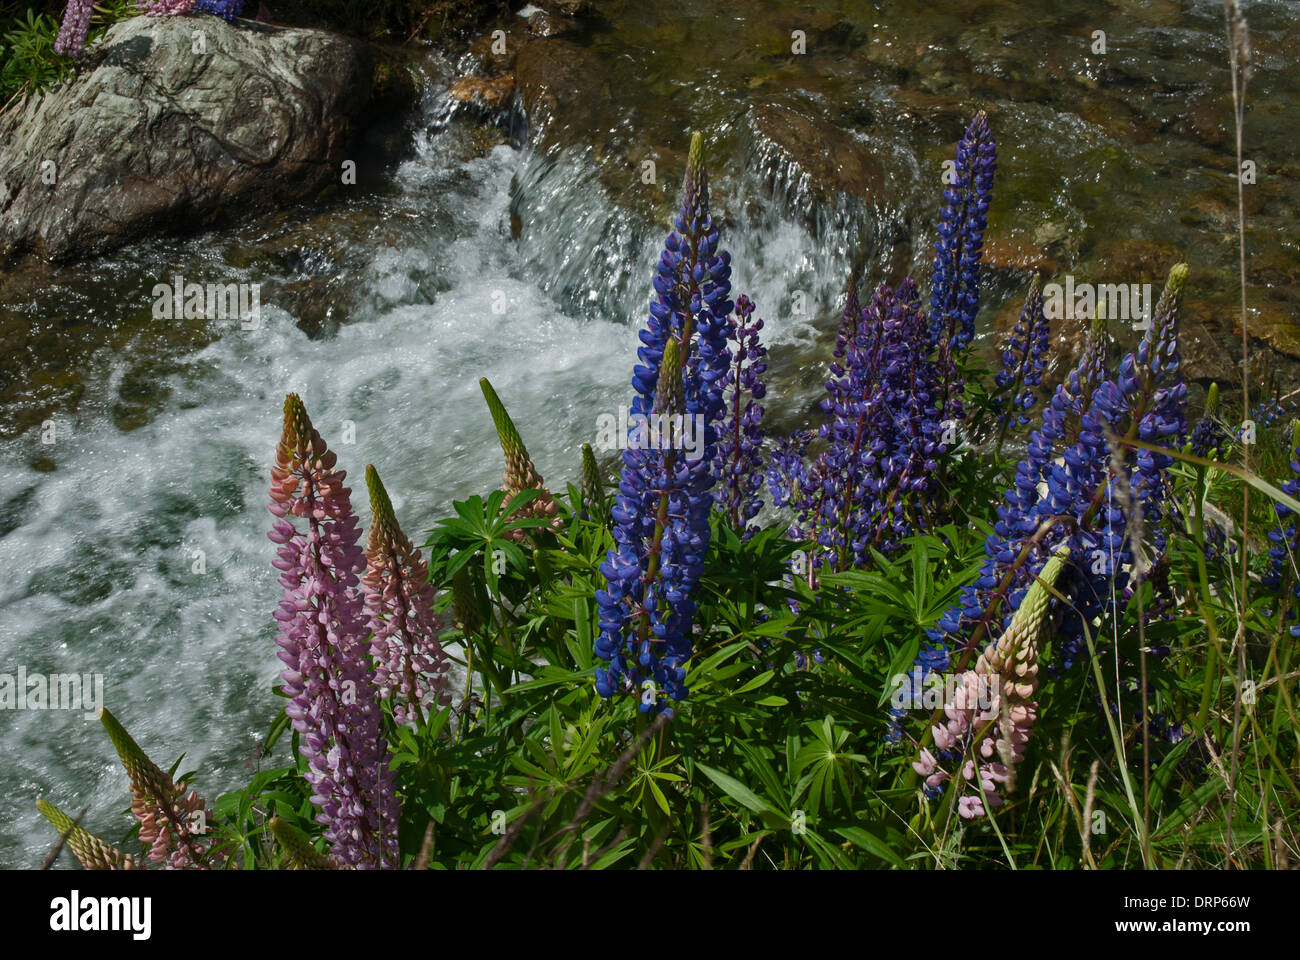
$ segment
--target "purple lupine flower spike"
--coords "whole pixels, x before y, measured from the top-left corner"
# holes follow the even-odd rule
[[[742,295],[736,299],[735,318],[728,322],[728,338],[732,345],[732,363],[722,381],[725,413],[720,432],[715,461],[715,472],[720,481],[714,504],[729,517],[732,527],[747,540],[757,530],[748,524],[762,508],[758,492],[762,483],[763,460],[761,450],[764,435],[761,423],[764,409],[759,403],[765,395],[766,348],[760,343],[759,334],[763,326],[763,319],[749,320],[755,307],[748,297]]]
[[[173,16],[188,13],[193,8],[194,0],[146,0],[141,8],[142,12],[150,16]]]
[[[54,51],[59,54],[71,57],[77,57],[85,46],[93,13],[93,0],[67,0],[59,32],[54,45]]]
[[[999,390],[1007,390],[1007,396],[995,398],[995,406],[1000,412],[998,423],[1003,430],[1010,425],[1025,426],[1029,421],[1028,411],[1032,409],[1035,399],[1035,388],[1041,385],[1049,344],[1050,323],[1046,315],[1039,278],[1035,276],[1018,319],[1009,336],[1002,352],[1002,365],[994,380]]]
[[[842,324],[846,333],[843,362],[834,362],[822,407],[829,420],[819,431],[827,447],[809,467],[801,468],[794,447],[774,455],[775,467],[770,477],[774,487],[786,486],[775,499],[794,508],[797,520],[791,534],[816,538],[818,546],[811,565],[838,569],[867,562],[873,549],[887,552],[897,547],[901,539],[927,525],[930,479],[945,451],[939,402],[944,370],[928,349],[926,323],[914,280],[907,278],[894,290],[884,285],[877,289],[855,325]]]
[[[299,735],[319,821],[340,865],[365,868],[397,866],[398,806],[369,655],[369,629],[359,579],[366,561],[358,543],[360,532],[343,471],[336,469],[336,458],[312,425],[298,395],[286,396],[284,426],[272,475],[270,512],[277,518],[268,536],[280,546],[275,564],[285,596],[274,615],[280,627],[283,692],[292,699],[285,711]],[[306,531],[296,528],[294,519],[305,520]]]
[[[996,163],[996,147],[985,113],[981,111],[972,121],[958,144],[952,182],[945,189],[933,269],[930,320],[930,339],[933,346],[948,342],[954,355],[958,354],[972,341],[979,300],[980,262]]]
[[[717,422],[723,409],[722,382],[730,365],[726,323],[735,305],[730,301],[730,257],[718,248],[719,236],[710,216],[703,136],[697,132],[692,139],[680,208],[662,252],[653,283],[656,292],[633,374],[635,395],[631,405],[632,426],[612,518],[616,545],[600,568],[608,583],[596,593],[602,627],[594,652],[610,665],[596,670],[596,689],[604,697],[631,692],[639,697],[641,712],[672,711],[668,703],[686,698],[685,665],[691,654],[695,602],[692,598],[709,544]],[[646,423],[668,426],[676,422],[683,428],[671,443],[647,441]]]

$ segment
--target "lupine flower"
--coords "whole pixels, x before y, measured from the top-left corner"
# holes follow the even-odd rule
[[[168,869],[207,869],[216,858],[203,838],[207,831],[205,801],[183,782],[179,784],[153,763],[141,748],[107,709],[100,709],[99,715],[129,776],[132,797],[131,810],[140,823],[139,839],[148,848],[147,859],[156,863],[165,863]]]
[[[616,549],[611,549],[600,569],[607,579],[606,589],[596,591],[602,632],[595,645],[596,654],[610,665],[596,670],[596,689],[605,698],[621,691],[640,693],[640,712],[665,710],[668,702],[686,699],[685,664],[689,658],[696,605],[693,596],[708,546],[712,477],[707,456],[691,460],[680,449],[626,449],[619,497],[613,512]],[[677,340],[670,337],[665,345],[653,414],[678,417],[685,408],[682,366]]]
[[[291,824],[277,816],[273,816],[267,824],[270,831],[277,841],[284,854],[286,868],[300,870],[328,870],[337,869],[337,865],[334,861],[317,851],[305,835]]]
[[[981,639],[1006,628],[1029,587],[1029,571],[1065,543],[1071,548],[1071,565],[1059,589],[1073,601],[1060,626],[1059,667],[1067,670],[1085,650],[1084,632],[1109,603],[1112,616],[1122,610],[1136,582],[1135,575],[1150,567],[1164,549],[1163,517],[1168,496],[1168,456],[1127,446],[1131,438],[1166,447],[1181,445],[1186,387],[1181,378],[1176,324],[1188,266],[1174,266],[1138,350],[1122,359],[1115,379],[1105,379],[1106,338],[1102,321],[1095,322],[1092,335],[1078,366],[1057,389],[1028,447],[985,548],[986,558],[979,578],[963,590],[959,602],[947,611],[929,635],[929,645],[916,662],[924,678],[931,669],[947,670],[956,652],[975,649]],[[888,738],[900,740],[902,716],[895,710]],[[1151,530],[1149,541],[1128,523],[1131,517]],[[1144,562],[1133,566],[1135,542],[1144,550]]]
[[[1025,426],[1029,421],[1028,411],[1033,407],[1036,395],[1034,389],[1041,384],[1049,343],[1049,321],[1045,313],[1039,278],[1035,275],[1019,317],[1002,352],[1002,365],[994,380],[999,390],[1006,390],[1008,396],[996,398],[995,404],[1002,412],[998,421],[1004,428],[1009,425]]]
[[[988,808],[999,807],[1005,801],[998,788],[1012,789],[1015,767],[1023,760],[1026,744],[1037,715],[1038,657],[1043,629],[1051,600],[1050,589],[1059,577],[1070,554],[1069,545],[1061,545],[1042,568],[1024,596],[1007,629],[997,641],[987,645],[973,669],[961,673],[952,701],[944,705],[945,721],[932,727],[935,753],[923,748],[912,767],[924,780],[926,794],[935,799],[956,770],[975,793],[963,792],[957,796],[958,814],[967,819],[983,816]]]
[[[1192,454],[1209,459],[1216,459],[1222,456],[1223,449],[1230,439],[1227,432],[1218,421],[1219,392],[1217,383],[1211,383],[1207,393],[1203,414],[1193,429],[1190,442]]]
[[[382,698],[395,697],[400,693],[404,702],[394,704],[395,722],[423,724],[423,706],[449,704],[451,694],[446,690],[449,664],[437,637],[445,626],[434,610],[434,594],[423,558],[398,525],[390,500],[374,466],[369,465],[365,474],[373,512],[366,555],[367,567],[361,582],[370,618],[371,642],[377,665],[374,681]]]
[[[1257,404],[1252,410],[1251,417],[1256,423],[1258,427],[1269,427],[1280,421],[1283,417],[1296,414],[1300,409],[1300,401],[1296,397],[1296,390],[1284,396],[1272,398]]]
[[[243,14],[244,0],[193,0],[193,9],[197,12],[207,13],[218,16],[230,22]]]
[[[743,295],[736,299],[734,319],[728,321],[727,336],[732,345],[731,364],[722,380],[725,414],[719,434],[714,470],[719,479],[716,506],[729,517],[732,527],[746,539],[758,529],[748,525],[762,507],[758,492],[761,487],[763,462],[761,451],[764,434],[761,424],[764,409],[759,403],[765,395],[766,348],[760,344],[759,333],[764,325],[762,319],[749,322],[755,306]]]
[[[638,334],[643,346],[637,350],[641,363],[634,367],[631,414],[651,414],[663,350],[669,336],[677,338],[684,361],[683,378],[688,415],[704,417],[707,445],[712,446],[723,404],[721,382],[731,364],[727,344],[727,321],[735,305],[730,301],[730,254],[719,249],[719,233],[711,220],[704,138],[698,131],[692,137],[684,183],[682,206],[674,218],[674,229],[666,238],[653,281],[656,297],[651,301],[648,326]]]
[[[150,16],[171,16],[180,15],[190,12],[195,0],[145,0],[141,7],[142,12]]]
[[[79,56],[85,45],[93,13],[94,0],[67,0],[59,32],[54,45],[54,51],[59,54],[71,57]]]
[[[595,645],[596,655],[610,664],[596,670],[596,689],[605,698],[620,692],[637,692],[641,712],[661,711],[672,714],[668,703],[686,698],[685,665],[690,656],[696,603],[692,598],[710,541],[709,515],[713,504],[711,467],[716,453],[716,424],[723,407],[721,383],[731,360],[726,341],[727,319],[734,307],[730,299],[730,257],[718,248],[719,236],[711,221],[703,136],[697,132],[692,138],[680,209],[659,261],[653,283],[656,293],[634,371],[631,413],[669,423],[691,424],[703,431],[702,456],[693,459],[672,445],[632,443],[624,452],[619,494],[612,512],[615,545],[600,568],[608,584],[596,593],[602,632]]]
[[[66,836],[66,844],[86,870],[126,870],[139,869],[133,856],[122,852],[85,830],[63,811],[41,798],[37,798],[35,802],[37,809],[61,836]]]
[[[895,291],[882,284],[864,309],[845,348],[843,362],[833,363],[822,406],[829,419],[820,431],[828,446],[811,465],[802,468],[792,447],[778,453],[769,478],[775,487],[785,485],[776,502],[793,506],[797,517],[791,536],[814,537],[821,548],[812,559],[813,565],[841,568],[866,562],[872,549],[891,550],[904,537],[925,526],[927,497],[938,458],[946,452],[938,402],[943,367],[929,354],[925,322],[914,281],[908,278]]]
[[[396,866],[398,806],[388,762],[388,748],[381,731],[378,695],[370,668],[367,619],[359,579],[366,561],[358,543],[360,534],[343,471],[336,469],[336,458],[312,425],[297,394],[286,397],[283,432],[273,469],[269,508],[276,518],[269,536],[279,547],[275,563],[285,595],[275,615],[280,627],[283,692],[292,699],[285,711],[301,738],[301,749],[309,765],[306,774],[327,840],[339,864],[354,867]],[[306,532],[296,530],[291,518],[305,519]]]
[[[949,343],[953,354],[958,354],[973,340],[975,319],[979,304],[980,261],[996,163],[996,147],[984,112],[980,112],[971,122],[958,145],[951,183],[945,187],[933,268],[929,333],[932,346]]]
[[[550,493],[545,488],[543,479],[536,469],[513,422],[489,381],[482,377],[480,385],[494,422],[505,460],[505,469],[502,488],[510,499],[523,490],[540,490],[542,494],[511,513],[511,519],[552,518],[552,525],[559,528],[558,507]],[[525,537],[524,529],[516,529],[506,533],[511,539],[522,542]]]
[[[998,508],[998,520],[985,547],[986,557],[978,580],[962,589],[959,601],[947,610],[928,634],[907,681],[908,688],[918,679],[923,684],[931,674],[949,671],[955,650],[967,647],[967,639],[979,635],[987,638],[1006,628],[1030,581],[1027,563],[1018,562],[1025,546],[1036,535],[1042,522],[1039,516],[1040,490],[1062,444],[1077,439],[1082,412],[1091,405],[1093,393],[1105,377],[1105,363],[1109,340],[1104,321],[1095,320],[1076,368],[1059,384],[1042,416],[1042,425],[1030,435],[1025,457],[1017,464],[1014,486],[1004,492],[1005,503]],[[904,712],[892,707],[887,739],[898,743],[903,737]]]
[[[1291,593],[1287,619],[1292,622],[1290,633],[1293,638],[1300,638],[1300,624],[1295,623],[1300,605],[1300,578],[1296,574],[1297,566],[1300,562],[1300,524],[1291,509],[1277,502],[1274,506],[1279,523],[1267,533],[1272,545],[1269,550],[1270,562],[1269,569],[1263,580],[1266,586],[1278,591],[1284,585],[1289,585]],[[1291,443],[1290,478],[1280,485],[1282,490],[1293,497],[1300,497],[1300,422],[1293,425]]]

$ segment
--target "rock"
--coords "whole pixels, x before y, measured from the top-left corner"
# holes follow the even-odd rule
[[[1241,380],[1239,343],[1227,342],[1230,332],[1223,329],[1215,313],[1223,313],[1208,301],[1199,299],[1184,299],[1181,312],[1179,346],[1182,357],[1182,372],[1189,381],[1206,384],[1217,382],[1224,387],[1240,385]]]
[[[1250,307],[1248,319],[1250,338],[1264,341],[1272,350],[1292,359],[1300,359],[1300,325],[1293,312],[1285,309],[1278,303],[1269,302]],[[1232,317],[1234,337],[1239,340],[1241,335],[1240,315]]]
[[[777,151],[782,159],[805,177],[815,200],[825,202],[831,201],[836,192],[874,202],[885,200],[886,172],[883,163],[871,153],[868,146],[840,129],[822,121],[817,121],[789,109],[764,103],[754,110],[752,122],[758,138]]]
[[[156,229],[205,225],[239,210],[264,211],[268,205],[313,198],[339,182],[339,169],[371,90],[370,54],[360,43],[323,31],[278,28],[242,20],[235,26],[211,16],[138,17],[115,25],[89,55],[79,77],[0,119],[0,257],[30,250],[52,260],[99,253]],[[192,53],[195,31],[201,31],[207,53]],[[41,180],[49,160],[57,176],[53,186]]]
[[[501,111],[508,107],[515,90],[515,78],[513,74],[505,74],[500,76],[492,77],[470,76],[458,78],[450,84],[449,95],[456,102],[469,103],[489,111]]]
[[[553,121],[580,130],[588,130],[602,100],[600,93],[606,74],[605,66],[598,55],[581,46],[563,39],[531,39],[522,45],[516,57],[515,75],[522,105],[530,126],[539,131],[550,127]]]
[[[554,8],[554,12],[567,17],[578,17],[590,14],[593,6],[590,0],[551,0],[550,5]]]
[[[1226,98],[1221,94],[1216,92],[1212,94],[1204,94],[1193,100],[1189,107],[1186,118],[1186,130],[1194,139],[1207,146],[1216,147],[1224,144],[1227,139],[1227,126],[1231,124],[1232,110],[1230,98]]]
[[[1057,262],[1046,255],[1038,245],[1021,238],[1009,236],[986,236],[983,251],[982,262],[989,267],[995,269],[1033,271],[1045,276],[1051,276],[1057,272]]]
[[[529,32],[535,36],[544,37],[556,36],[572,31],[572,25],[558,19],[543,11],[539,10],[531,15],[527,21]]]

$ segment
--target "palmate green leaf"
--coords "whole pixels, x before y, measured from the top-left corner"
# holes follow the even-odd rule
[[[1165,817],[1153,828],[1152,840],[1160,840],[1166,837],[1193,818],[1205,808],[1211,800],[1226,788],[1226,781],[1214,774],[1209,781],[1200,785],[1179,804],[1172,813]]]
[[[903,870],[907,866],[891,845],[873,833],[862,827],[856,826],[832,828],[855,846],[873,856]]]
[[[737,695],[745,693],[758,688],[770,682],[774,675],[774,671],[769,670],[753,678],[734,691]]]
[[[789,827],[789,820],[767,802],[763,800],[741,782],[723,772],[696,761],[695,766],[704,772],[707,777],[727,795],[760,817],[765,824],[774,829],[785,829]]]
[[[753,772],[761,781],[767,796],[767,803],[788,816],[790,811],[789,793],[770,763],[757,748],[742,740],[736,740],[736,744],[745,756],[745,767],[748,772]]]

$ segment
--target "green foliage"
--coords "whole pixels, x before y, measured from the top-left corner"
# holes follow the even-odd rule
[[[39,93],[71,76],[74,70],[74,61],[55,52],[54,43],[58,36],[64,6],[63,2],[30,4],[25,0],[0,4],[0,73],[0,108],[24,97]],[[108,0],[96,5],[86,46],[93,44],[112,24],[139,14],[132,0]]]
[[[926,801],[911,766],[918,747],[885,742],[886,718],[896,675],[907,671],[927,630],[977,573],[997,497],[1014,464],[1000,460],[957,475],[967,513],[864,568],[825,576],[813,590],[799,568],[802,549],[773,524],[744,542],[717,517],[700,589],[699,633],[687,683],[692,692],[670,723],[647,720],[628,697],[604,702],[594,691],[592,644],[599,630],[594,593],[604,583],[599,567],[613,541],[605,525],[585,519],[579,490],[559,499],[560,524],[508,518],[502,491],[457,503],[424,544],[450,627],[441,640],[466,677],[456,706],[433,710],[417,729],[386,721],[403,808],[399,843],[405,863],[434,869],[631,868],[900,869],[981,866],[1039,869],[1275,865],[1300,808],[1293,603],[1294,569],[1274,591],[1253,583],[1247,604],[1235,599],[1241,554],[1206,548],[1194,504],[1209,491],[1228,515],[1247,479],[1185,459],[1172,470],[1183,531],[1118,623],[1094,623],[1088,642],[1093,655],[1069,671],[1042,671],[1037,722],[1014,788],[992,818],[969,821],[950,815],[952,795]],[[295,733],[289,732],[290,763],[255,772],[246,786],[221,796],[211,807],[212,842],[229,853],[224,868],[329,868],[328,852],[314,818]],[[1271,501],[1254,494],[1252,572],[1266,572],[1265,533],[1276,520]],[[1255,459],[1283,456],[1290,425],[1261,436]],[[1181,722],[1182,737],[1143,736],[1145,721]],[[289,728],[282,712],[272,724],[261,756],[269,756]],[[1139,681],[1144,650],[1150,684],[1144,696]]]
[[[20,95],[39,92],[71,74],[71,61],[54,53],[53,47],[59,31],[59,21],[47,13],[38,14],[29,7],[25,15],[8,22],[6,31],[0,39],[0,105]]]

